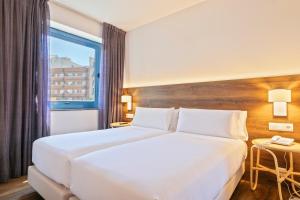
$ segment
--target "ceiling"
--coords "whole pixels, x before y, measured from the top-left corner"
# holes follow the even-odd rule
[[[72,9],[85,15],[95,19],[102,22],[107,22],[112,24],[127,31],[138,27],[156,20],[199,3],[204,0],[53,0],[56,2],[68,8]]]

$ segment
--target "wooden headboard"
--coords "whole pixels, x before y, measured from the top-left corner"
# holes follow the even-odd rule
[[[284,76],[246,79],[208,82],[180,84],[157,86],[130,88],[124,89],[123,93],[133,95],[133,106],[156,107],[182,107],[195,108],[218,109],[236,109],[248,111],[247,127],[249,134],[249,138],[248,145],[250,146],[251,139],[259,137],[270,137],[274,135],[280,135],[294,138],[300,142],[300,75],[292,75],[288,76]],[[273,117],[273,104],[268,102],[268,90],[277,88],[292,89],[292,102],[288,104],[288,117]],[[268,131],[268,122],[292,122],[294,125],[294,133]],[[300,155],[295,156],[296,168],[300,169]],[[126,121],[125,114],[127,111],[124,105],[123,119]],[[266,155],[263,159],[270,164],[270,160]]]

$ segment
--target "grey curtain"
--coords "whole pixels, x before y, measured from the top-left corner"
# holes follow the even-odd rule
[[[122,94],[123,82],[124,65],[125,49],[125,34],[127,33],[107,23],[103,23],[103,33],[102,35],[103,39],[102,60],[103,60],[100,72],[100,93],[99,101],[100,99],[99,120],[99,129],[108,128],[110,123],[116,121],[120,121],[122,116],[122,106],[120,100]]]
[[[27,174],[27,168],[31,163],[31,158],[32,144],[35,139],[45,136],[49,133],[47,124],[48,116],[47,112],[48,74],[48,61],[47,38],[49,23],[49,10],[47,0],[0,0],[0,164],[0,182],[6,181],[10,178],[21,176]]]

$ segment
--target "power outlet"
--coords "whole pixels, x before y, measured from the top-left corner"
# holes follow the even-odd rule
[[[289,132],[293,132],[293,123],[279,123],[269,122],[269,130],[272,131],[280,131]]]
[[[134,118],[134,114],[128,113],[126,114],[126,118],[131,119],[133,119]]]

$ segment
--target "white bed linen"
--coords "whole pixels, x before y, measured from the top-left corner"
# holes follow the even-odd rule
[[[70,185],[70,160],[74,158],[90,152],[130,142],[157,136],[169,132],[156,129],[147,128],[132,126],[119,128],[102,130],[76,133],[52,136],[39,139],[34,142],[32,160],[37,169],[50,178],[58,183],[62,184],[68,188]]]
[[[212,137],[185,133],[173,133],[145,140],[94,152],[75,159],[71,162],[71,192],[82,200],[90,200],[103,199],[116,200],[120,199],[125,200],[145,199],[166,200],[198,199],[205,200],[211,200],[215,198],[227,182],[240,167],[246,157],[247,151],[247,147],[244,141],[233,139]]]

